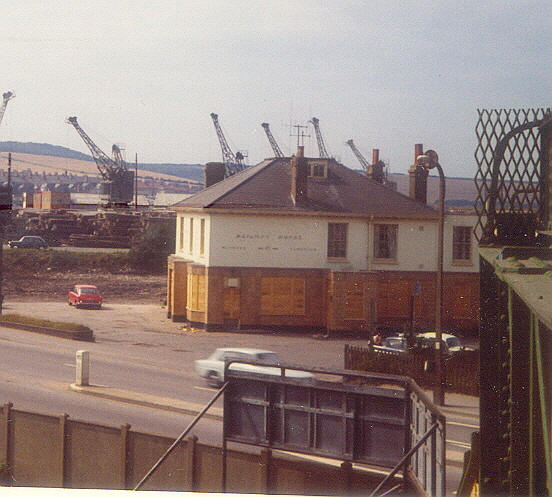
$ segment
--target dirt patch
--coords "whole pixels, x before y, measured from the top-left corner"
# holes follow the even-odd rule
[[[166,298],[166,275],[107,274],[96,273],[92,274],[83,274],[76,272],[56,273],[30,275],[19,277],[13,274],[5,275],[1,291],[6,299],[25,301],[66,300],[68,292],[74,284],[92,284],[98,287],[106,302],[125,303],[159,304],[164,302]]]

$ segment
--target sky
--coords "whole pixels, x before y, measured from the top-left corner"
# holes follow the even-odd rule
[[[369,161],[375,147],[392,172],[406,172],[414,160],[414,144],[422,143],[426,149],[435,149],[446,176],[473,177],[475,173],[476,121],[478,108],[548,107],[552,88],[550,58],[552,50],[552,3],[540,1],[443,1],[267,0],[104,1],[28,0],[3,6],[0,17],[0,91],[15,91],[0,127],[0,140],[49,143],[89,153],[84,143],[65,119],[73,115],[99,147],[109,153],[114,142],[124,148],[127,160],[143,162],[198,163],[221,160],[221,151],[210,114],[216,113],[232,151],[246,151],[249,165],[274,155],[261,124],[266,121],[285,155],[296,151],[298,126],[303,124],[305,155],[316,158],[318,149],[310,119],[317,116],[328,153],[350,167],[360,168],[346,141],[351,139]]]

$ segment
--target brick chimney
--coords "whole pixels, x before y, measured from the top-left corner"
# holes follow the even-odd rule
[[[225,167],[224,163],[220,162],[210,162],[205,164],[204,171],[204,179],[206,188],[218,182],[223,180],[225,176]]]
[[[308,172],[307,161],[304,155],[304,146],[298,146],[297,152],[295,156],[291,158],[291,197],[294,204],[296,205],[307,200],[307,182]]]
[[[414,163],[409,169],[409,196],[415,200],[427,204],[427,183],[428,171],[424,168],[417,165],[417,157],[423,154],[423,144],[415,144]]]
[[[384,179],[384,165],[383,161],[379,160],[379,149],[372,149],[372,164],[369,166],[367,174],[369,178],[383,185]]]

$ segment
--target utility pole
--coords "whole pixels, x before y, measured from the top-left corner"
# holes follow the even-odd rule
[[[10,178],[11,170],[11,152],[8,155],[8,180],[7,185],[0,185],[0,316],[2,313],[2,308],[4,296],[2,291],[3,277],[3,247],[6,227],[9,221],[12,207],[12,200],[11,177]]]
[[[135,155],[135,210],[139,209],[138,208],[138,171],[137,152]]]

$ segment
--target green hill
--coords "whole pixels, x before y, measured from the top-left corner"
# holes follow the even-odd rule
[[[64,147],[44,143],[24,142],[6,141],[0,143],[0,152],[24,153],[29,154],[73,159],[89,161],[93,162],[93,158],[89,155]],[[157,172],[202,182],[204,179],[203,164],[184,164],[162,163],[138,163],[138,170]],[[129,167],[134,167],[134,164],[129,164]]]

